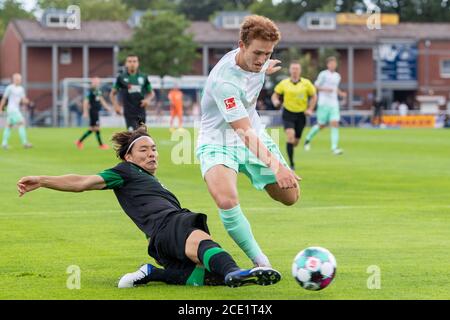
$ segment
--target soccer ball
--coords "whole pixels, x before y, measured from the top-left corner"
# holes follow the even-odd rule
[[[296,255],[292,265],[292,275],[302,288],[315,291],[324,289],[331,283],[335,276],[336,272],[336,261],[334,256],[327,249],[319,247],[308,247]]]

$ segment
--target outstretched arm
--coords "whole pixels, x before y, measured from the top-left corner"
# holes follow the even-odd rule
[[[69,192],[81,192],[91,190],[102,190],[106,185],[104,179],[98,175],[92,175],[86,176],[70,174],[69,175],[57,176],[29,176],[21,178],[18,182],[17,186],[20,197],[27,193],[42,187],[55,190]]]

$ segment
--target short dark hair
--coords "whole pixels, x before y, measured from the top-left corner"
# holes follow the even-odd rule
[[[335,56],[331,56],[327,58],[326,61],[327,64],[332,61],[333,61],[337,62],[337,58]]]
[[[142,125],[133,131],[126,131],[120,132],[113,134],[112,139],[111,139],[113,143],[115,152],[117,157],[124,160],[127,153],[129,147],[132,143],[134,141],[140,137],[145,136],[152,137],[148,134],[146,125]]]
[[[139,56],[138,55],[133,53],[129,53],[128,55],[127,53],[126,59],[130,57],[135,57],[139,59]]]
[[[301,66],[301,64],[299,60],[292,60],[290,63],[290,65],[297,64]]]

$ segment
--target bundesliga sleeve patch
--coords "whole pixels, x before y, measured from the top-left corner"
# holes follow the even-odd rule
[[[235,108],[237,106],[236,103],[235,98],[233,97],[231,97],[224,100],[224,101],[226,109],[227,110],[229,110]]]

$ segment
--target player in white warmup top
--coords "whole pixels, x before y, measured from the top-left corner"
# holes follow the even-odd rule
[[[307,152],[311,149],[311,141],[318,132],[329,124],[331,127],[331,149],[334,155],[341,155],[344,151],[338,147],[339,143],[339,128],[340,114],[338,97],[346,98],[347,94],[339,89],[339,85],[342,77],[336,72],[337,66],[337,60],[334,56],[327,59],[327,70],[322,71],[318,76],[315,85],[319,93],[317,106],[317,124],[312,127],[306,138],[304,147]],[[312,115],[311,111],[308,115]]]
[[[3,109],[7,99],[8,101],[6,110],[7,118],[6,123],[3,134],[2,146],[5,150],[9,148],[8,142],[12,128],[16,125],[18,126],[19,135],[22,143],[25,148],[29,148],[33,146],[28,142],[26,133],[25,122],[24,118],[20,110],[20,105],[30,103],[26,97],[24,88],[21,85],[22,78],[20,74],[16,73],[12,77],[13,83],[7,86],[5,90],[4,94],[0,102],[0,114],[3,113]]]
[[[210,193],[219,209],[220,217],[229,234],[256,266],[270,266],[270,262],[259,246],[254,237],[249,223],[242,211],[239,202],[237,186],[237,173],[242,172],[248,176],[256,189],[265,190],[274,199],[286,205],[293,205],[299,198],[299,177],[289,168],[278,147],[267,134],[256,109],[256,102],[265,80],[265,76],[278,71],[282,68],[276,65],[281,61],[269,59],[281,35],[276,25],[267,18],[259,16],[247,16],[243,23],[240,32],[239,48],[228,53],[221,59],[211,72],[207,80],[201,103],[202,118],[200,132],[197,145],[197,155],[201,164],[202,175],[206,182]]]

